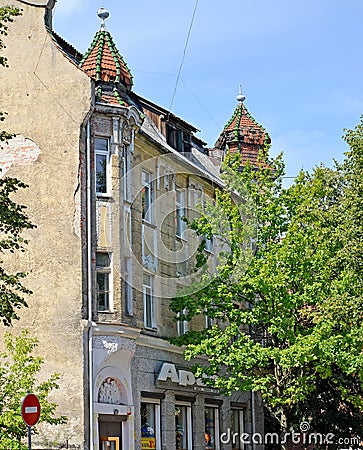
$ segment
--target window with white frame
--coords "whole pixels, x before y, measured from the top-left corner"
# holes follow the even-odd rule
[[[111,286],[111,254],[107,252],[96,252],[96,271],[97,293],[97,311],[110,311],[112,298],[111,293],[112,293]]]
[[[183,237],[183,235],[186,229],[186,222],[183,220],[186,215],[185,200],[185,191],[184,191],[177,189],[175,192],[175,196],[176,218],[176,235],[179,237]]]
[[[206,237],[205,238],[205,251],[209,252],[210,253],[214,252],[213,251],[213,236],[212,234],[211,239],[210,239]]]
[[[96,191],[97,195],[108,195],[110,192],[110,161],[109,140],[105,138],[97,138],[96,136],[94,145],[95,147],[95,183]]]
[[[207,405],[205,407],[205,446],[206,450],[219,450],[219,411],[217,406]]]
[[[163,185],[165,190],[171,190],[173,186],[173,177],[172,173],[168,173],[165,169],[163,177]]]
[[[141,420],[141,449],[149,449],[160,450],[161,448],[160,418],[160,402],[158,401],[153,402],[153,401],[148,399],[141,402],[140,412]]]
[[[130,156],[129,145],[127,144],[123,144],[122,168],[123,188],[123,198],[126,202],[130,200],[131,192],[131,186],[130,173],[131,165]]]
[[[125,258],[125,269],[124,286],[125,308],[126,315],[133,316],[134,311],[133,310],[133,302],[132,279],[132,259],[132,257]]]
[[[178,336],[181,336],[187,333],[188,331],[188,321],[182,319],[182,316],[185,316],[187,313],[187,309],[183,309],[182,311],[177,314],[178,321],[177,322],[177,328]],[[178,319],[181,318],[181,320]]]
[[[190,404],[184,403],[177,403],[175,406],[175,422],[176,444],[176,450],[190,450],[193,448],[192,443],[192,419],[191,408]]]
[[[153,194],[154,196],[153,190],[153,186],[152,173],[149,172],[142,169],[142,219],[146,221],[151,223],[153,219]]]
[[[210,328],[216,323],[215,319],[207,315],[205,315],[205,328]]]
[[[143,276],[143,292],[144,314],[144,324],[145,328],[154,329],[156,328],[155,307],[154,289],[153,283],[154,285],[154,276],[144,273]]]
[[[236,409],[231,409],[231,426],[232,446],[232,450],[244,450],[245,446],[241,439],[241,437],[245,431],[245,416],[243,407]]]
[[[207,251],[209,253],[213,253],[213,235],[211,235],[210,238],[206,236],[204,236],[205,242],[205,251]],[[203,208],[205,211],[206,207],[206,203],[205,202]],[[214,205],[214,200],[213,203]]]

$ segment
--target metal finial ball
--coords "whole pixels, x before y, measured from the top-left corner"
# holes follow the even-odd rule
[[[237,98],[237,101],[242,102],[244,101],[246,97],[245,97],[242,93],[238,94],[236,98]]]
[[[109,11],[102,7],[97,11],[97,13],[98,17],[103,20],[107,19],[108,18],[110,14]]]

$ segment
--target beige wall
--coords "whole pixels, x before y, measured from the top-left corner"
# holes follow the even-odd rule
[[[58,443],[69,442],[83,449],[83,426],[84,416],[83,393],[83,342],[81,261],[79,167],[80,128],[90,107],[91,87],[89,78],[61,53],[44,27],[44,9],[14,1],[10,3],[23,9],[22,16],[16,18],[4,40],[6,44],[5,54],[8,59],[9,68],[0,68],[0,87],[1,109],[8,113],[4,126],[6,130],[26,138],[26,150],[17,152],[16,158],[8,164],[8,175],[17,177],[30,186],[16,198],[27,206],[27,213],[37,228],[28,233],[30,242],[25,253],[17,256],[15,268],[29,272],[24,284],[34,292],[28,300],[29,308],[20,310],[20,320],[14,323],[14,333],[25,326],[40,342],[38,352],[45,358],[44,377],[55,371],[61,373],[60,388],[53,397],[58,404],[60,413],[69,417],[67,426],[50,427],[43,436],[34,436],[34,445],[48,437]],[[11,147],[7,152],[7,158],[11,160]],[[7,5],[8,1],[0,0],[0,6]],[[5,330],[1,325],[0,332]]]
[[[106,199],[98,199],[96,211],[97,244],[100,251],[107,250],[112,253],[113,301],[111,311],[96,314],[96,321],[104,323],[125,323],[144,330],[144,309],[142,288],[144,272],[153,276],[156,312],[156,329],[148,332],[153,336],[170,337],[177,335],[177,325],[174,319],[175,315],[170,309],[170,302],[179,288],[188,285],[194,272],[196,250],[200,242],[186,226],[185,240],[176,236],[175,197],[175,188],[183,192],[187,216],[191,217],[196,214],[196,190],[200,193],[198,203],[207,196],[213,195],[213,188],[210,182],[199,175],[195,169],[180,158],[171,158],[170,154],[166,154],[145,135],[137,132],[135,136],[134,149],[131,155],[131,172],[127,180],[131,194],[128,202],[124,201],[124,183],[119,180],[122,163],[121,146],[117,146],[111,157],[112,175],[112,195]],[[154,180],[154,195],[152,223],[142,222],[141,197],[143,170],[148,171]],[[92,119],[92,137],[101,136],[110,139],[112,147],[114,117],[95,114]],[[132,259],[133,312],[132,316],[126,314],[124,291],[125,267],[125,255],[130,255]],[[123,237],[128,231],[125,227],[125,206],[132,210],[132,247],[128,248],[128,240]],[[189,325],[191,329],[204,327],[205,317],[201,315]],[[170,173],[169,189],[165,188],[163,176]]]

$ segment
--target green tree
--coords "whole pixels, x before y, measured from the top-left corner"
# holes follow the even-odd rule
[[[27,435],[27,427],[22,419],[21,412],[21,408],[22,398],[29,392],[36,394],[40,400],[41,410],[40,423],[43,422],[55,425],[66,422],[66,418],[62,416],[58,418],[54,416],[57,404],[46,400],[51,391],[58,388],[57,380],[59,379],[59,374],[53,374],[49,379],[42,382],[38,381],[39,373],[44,362],[42,358],[32,355],[38,344],[37,339],[31,338],[25,329],[20,336],[13,337],[10,333],[5,333],[5,341],[6,351],[0,354],[0,450],[26,450],[27,446],[21,443]]]
[[[318,166],[312,174],[301,172],[289,189],[282,188],[283,164],[281,158],[266,162],[266,153],[260,159],[258,170],[248,165],[240,170],[241,161],[235,154],[227,158],[222,172],[226,187],[224,192],[217,191],[214,201],[191,225],[198,235],[210,238],[213,234],[216,242],[223,243],[225,250],[219,252],[219,266],[213,276],[208,279],[207,270],[198,290],[195,285],[172,301],[172,309],[176,312],[186,309],[188,313],[179,319],[190,320],[201,313],[216,320],[211,328],[196,332],[190,332],[173,342],[187,347],[185,353],[187,360],[207,355],[207,364],[194,366],[197,376],[207,376],[206,381],[228,394],[235,390],[260,392],[271,414],[277,419],[282,436],[303,420],[308,420],[317,433],[322,429],[320,418],[327,401],[323,388],[328,382],[335,396],[332,406],[339,409],[349,405],[356,415],[362,413],[362,349],[363,345],[362,320],[362,297],[355,284],[361,275],[356,267],[347,268],[344,263],[348,259],[347,248],[360,236],[358,232],[348,242],[348,233],[343,239],[340,233],[350,227],[345,218],[349,207],[347,194],[356,180],[355,174],[347,181],[347,164],[333,170]],[[330,423],[329,433],[341,433],[336,415],[334,423]],[[199,265],[205,263],[202,244],[197,260]],[[251,246],[248,239],[255,225],[257,233]],[[344,431],[353,436],[362,430],[349,428]],[[238,204],[233,198],[237,193],[242,201]],[[361,144],[362,139],[353,135]],[[351,156],[356,162],[356,154]]]
[[[17,251],[24,251],[24,245],[28,242],[21,235],[24,230],[33,228],[34,226],[29,220],[25,213],[26,206],[16,204],[11,197],[20,189],[28,187],[18,179],[10,177],[0,178],[0,254],[9,253],[13,253]],[[21,280],[25,277],[25,273],[20,272],[16,273],[8,273],[4,266],[4,262],[0,260],[0,317],[5,325],[11,325],[12,321],[19,318],[16,313],[16,309],[27,305],[23,295],[31,292],[23,286]],[[6,36],[8,32],[8,23],[13,22],[13,17],[20,15],[20,10],[13,7],[8,6],[0,8],[0,36]],[[0,143],[6,141],[13,136],[4,130],[0,132]],[[0,56],[0,65],[7,68],[7,61],[4,56]],[[4,120],[5,114],[0,111],[0,121]],[[4,46],[4,42],[0,38],[0,51]]]

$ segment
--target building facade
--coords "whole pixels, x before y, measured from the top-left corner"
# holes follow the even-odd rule
[[[211,326],[207,316],[190,322],[176,320],[168,305],[179,289],[190,285],[198,274],[194,272],[196,251],[200,241],[187,228],[183,217],[193,218],[206,198],[213,198],[214,189],[224,187],[219,175],[221,160],[228,149],[242,152],[252,161],[263,144],[269,141],[268,133],[248,114],[241,95],[235,112],[212,150],[196,136],[197,128],[133,92],[133,77],[105,24],[108,12],[100,11],[101,26],[84,56],[52,30],[53,0],[25,2],[18,0],[13,3],[24,11],[12,24],[4,51],[10,67],[0,71],[1,108],[7,112],[6,129],[16,136],[1,151],[2,175],[16,176],[30,186],[16,198],[28,207],[28,215],[37,228],[29,233],[28,251],[15,262],[17,268],[29,273],[25,283],[33,292],[14,330],[27,326],[40,342],[39,351],[46,360],[45,374],[61,373],[60,390],[53,394],[60,413],[68,417],[68,424],[55,427],[39,426],[39,434],[34,437],[34,449],[73,448],[98,450],[237,449],[262,448],[258,443],[244,444],[239,438],[244,434],[263,433],[263,411],[260,396],[252,393],[236,393],[227,398],[194,377],[191,363],[184,360],[182,349],[169,343],[169,339],[191,330]],[[216,264],[218,242],[208,241],[205,249],[210,269]]]

